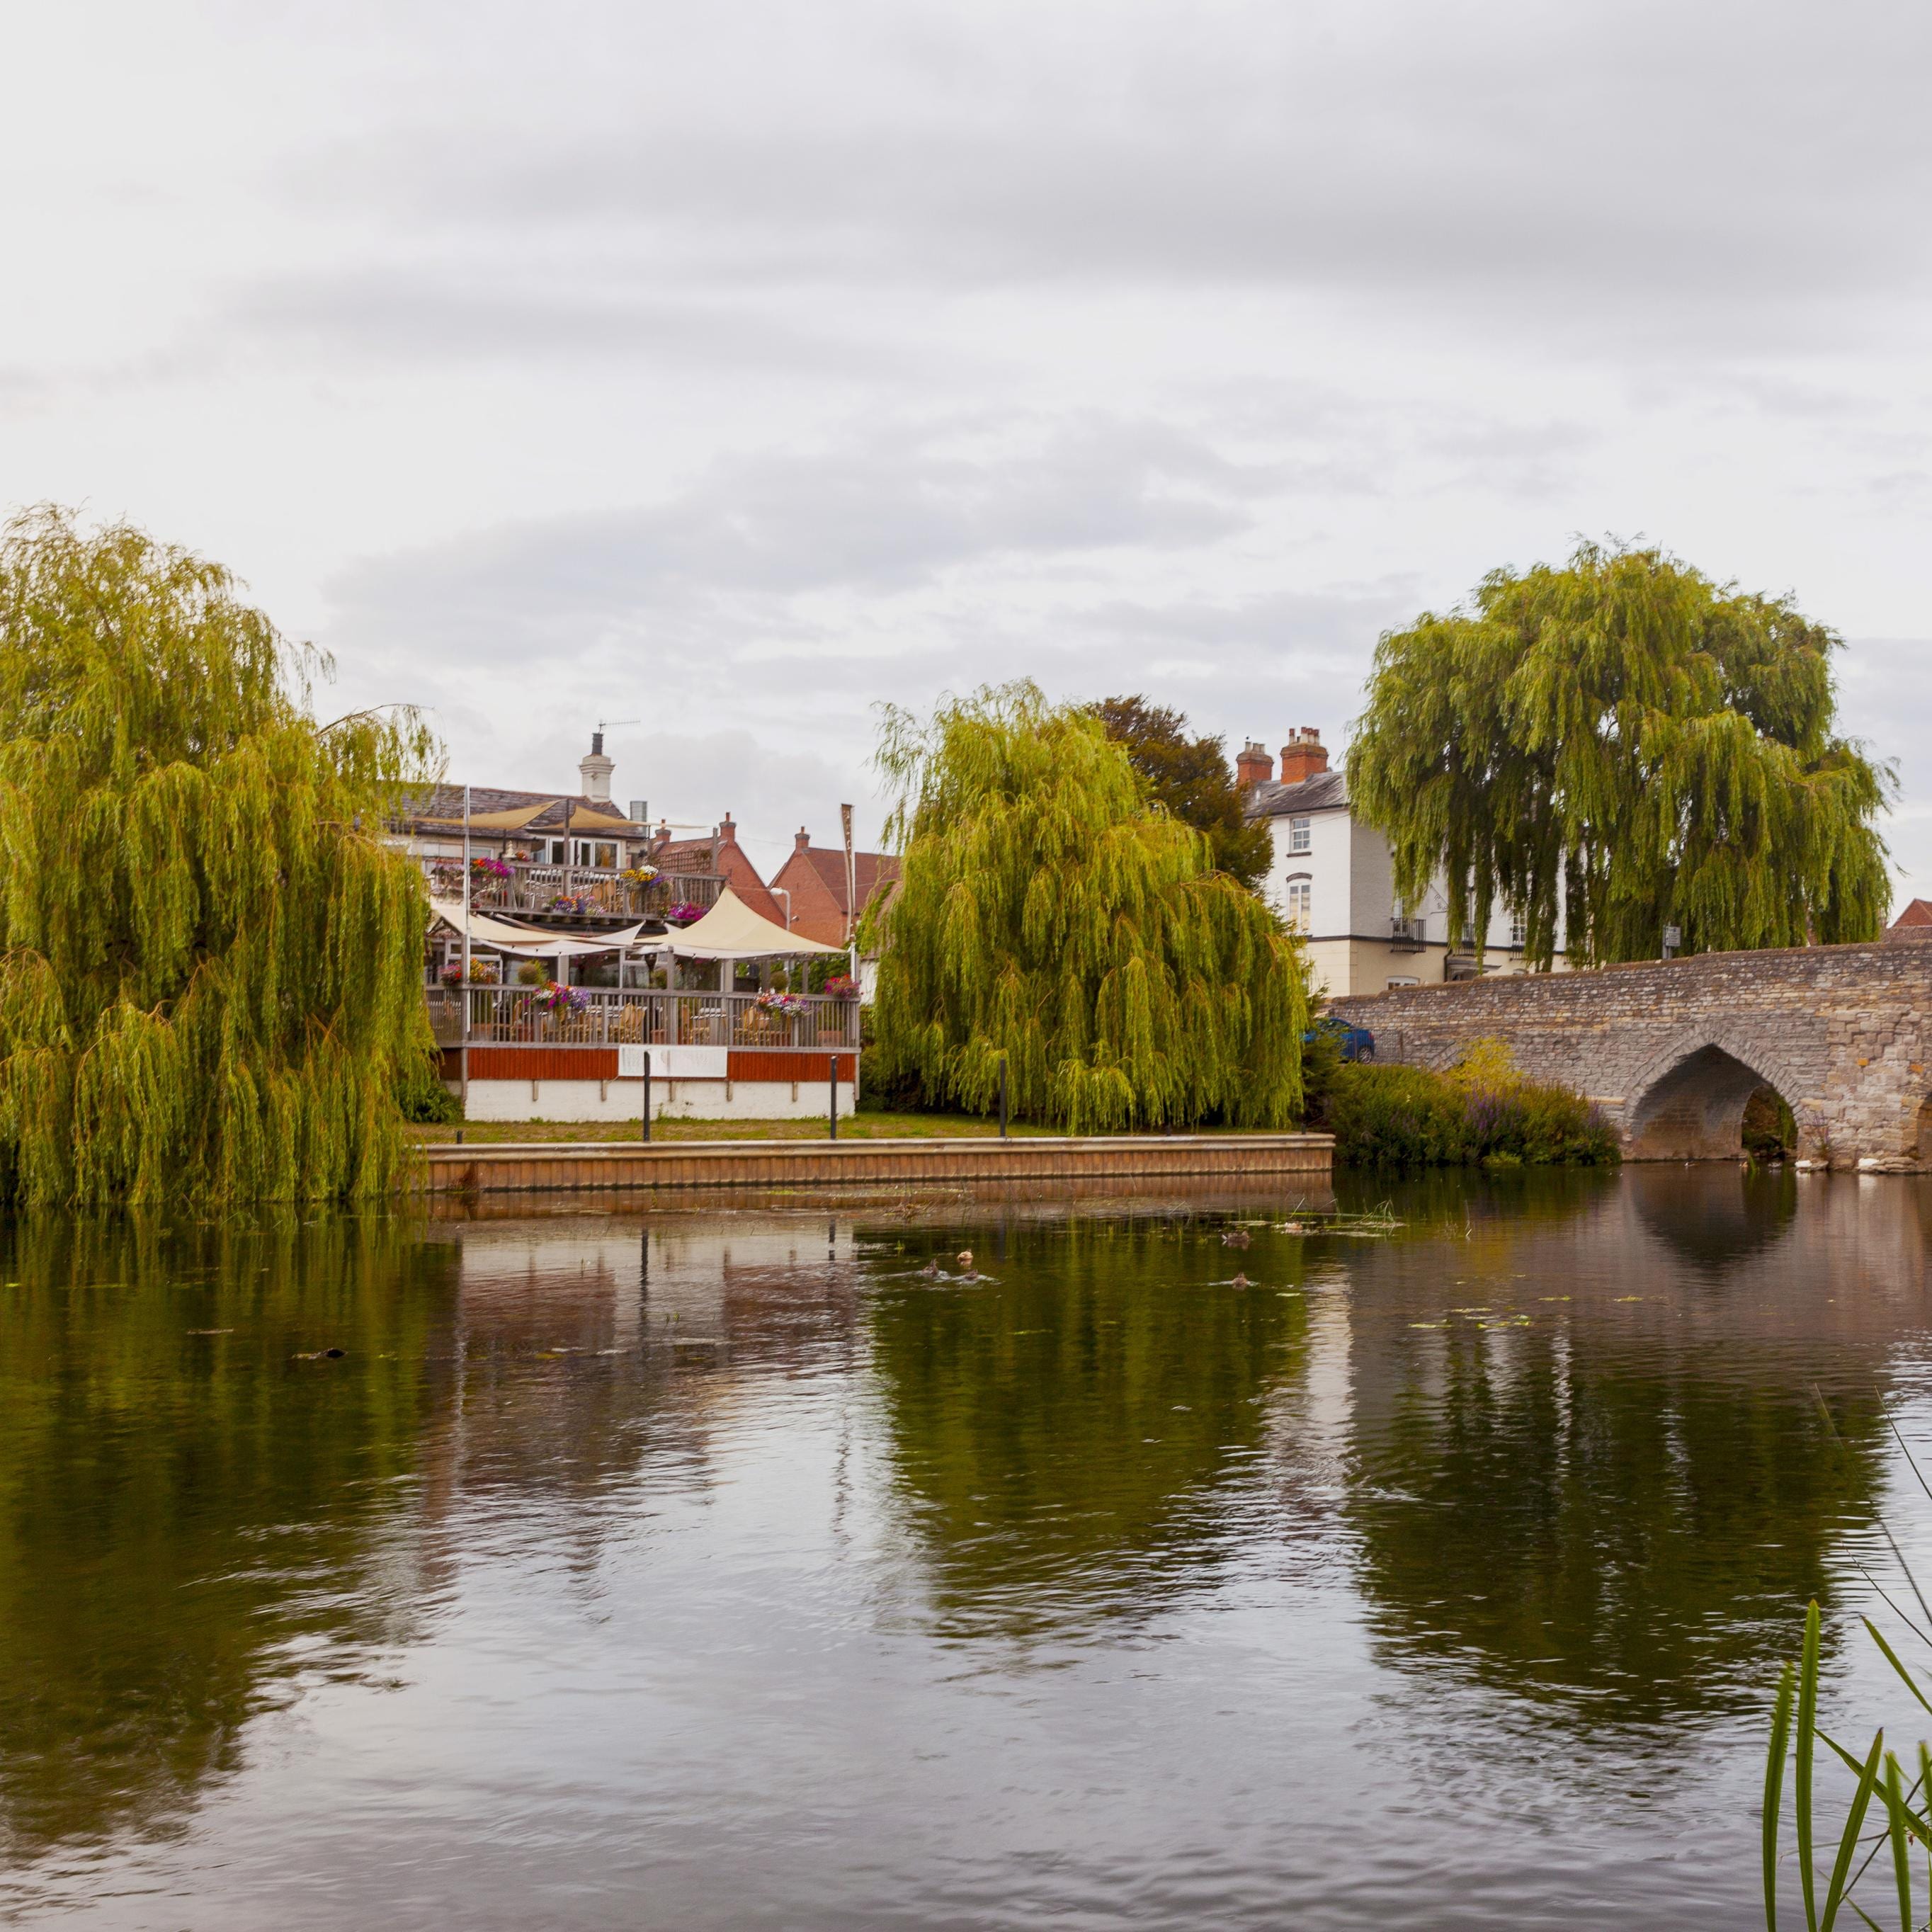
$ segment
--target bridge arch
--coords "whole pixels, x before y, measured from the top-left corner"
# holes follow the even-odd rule
[[[1742,1028],[1721,1025],[1684,1029],[1649,1053],[1626,1082],[1623,1115],[1625,1156],[1632,1160],[1736,1158],[1741,1151],[1744,1112],[1754,1094],[1768,1086],[1783,1099],[1798,1123],[1801,1152],[1816,1135],[1808,1129],[1799,1075],[1781,1054]]]

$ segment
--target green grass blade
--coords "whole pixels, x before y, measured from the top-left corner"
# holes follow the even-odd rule
[[[1885,1761],[1885,1792],[1895,1877],[1900,1906],[1901,1932],[1913,1932],[1910,1842],[1904,1822],[1904,1805],[1900,1770],[1895,1754],[1887,1752]]]
[[[1869,1618],[1863,1618],[1862,1621],[1875,1642],[1918,1702],[1929,1714],[1932,1714],[1932,1702],[1929,1702],[1910,1672],[1898,1657],[1883,1636]]]
[[[1808,1932],[1820,1932],[1816,1903],[1812,1798],[1814,1753],[1818,1685],[1820,1612],[1814,1599],[1808,1609],[1799,1670],[1796,1770],[1794,1784],[1794,1815],[1800,1864],[1800,1878]]]
[[[1882,1730],[1876,1734],[1842,1832],[1820,1927],[1820,1932],[1831,1932],[1844,1900],[1865,1815],[1877,1780],[1883,1742]]]
[[[1765,1785],[1762,1852],[1765,1910],[1767,1932],[1777,1932],[1776,1883],[1780,1814],[1785,1762],[1789,1750],[1790,1726],[1796,1688],[1794,1669],[1788,1662],[1781,1671],[1774,1706]]]

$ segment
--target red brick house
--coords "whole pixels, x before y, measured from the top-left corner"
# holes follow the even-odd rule
[[[1887,939],[1932,940],[1932,902],[1916,897],[1909,902],[1886,932]]]
[[[853,855],[856,894],[848,899],[846,854],[842,847],[813,846],[808,832],[802,827],[796,835],[794,850],[770,883],[782,900],[788,893],[790,902],[790,929],[826,944],[847,944],[858,919],[877,894],[890,889],[898,877],[900,861],[896,856],[861,851]]]
[[[730,886],[740,898],[760,916],[783,927],[787,923],[783,900],[772,895],[752,860],[736,841],[735,823],[728,812],[710,836],[695,839],[672,839],[662,832],[651,848],[651,861],[661,872],[670,874],[701,873],[715,874]]]

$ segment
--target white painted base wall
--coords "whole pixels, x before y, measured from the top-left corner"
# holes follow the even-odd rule
[[[644,1082],[638,1078],[608,1080],[472,1080],[467,1117],[473,1120],[611,1122],[639,1120]],[[653,1079],[653,1118],[741,1119],[825,1118],[827,1111],[829,1083],[824,1079],[801,1081],[795,1090],[790,1082]],[[838,1102],[842,1118],[850,1115],[856,1102],[854,1082],[840,1082]]]

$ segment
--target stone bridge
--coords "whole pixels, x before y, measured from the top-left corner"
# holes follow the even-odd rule
[[[1571,973],[1492,977],[1336,1000],[1331,1011],[1376,1034],[1378,1058],[1445,1068],[1472,1040],[1491,1036],[1506,1042],[1525,1074],[1581,1091],[1598,1102],[1620,1131],[1627,1159],[1736,1158],[1744,1107],[1759,1088],[1770,1087],[1788,1103],[1798,1128],[1798,1157],[1868,1172],[1914,1172],[1932,1167],[1932,943],[1889,942],[1706,955]]]

